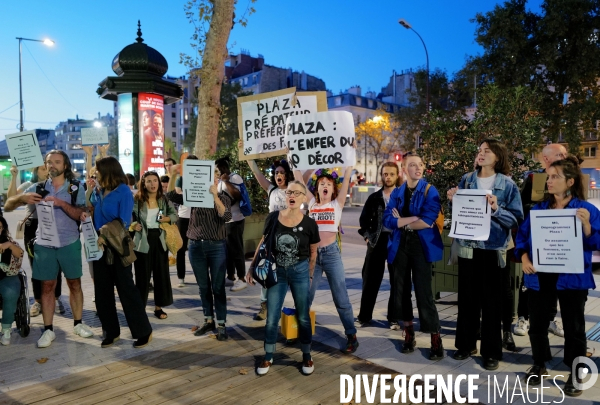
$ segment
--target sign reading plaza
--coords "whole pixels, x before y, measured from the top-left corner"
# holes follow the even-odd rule
[[[246,160],[281,155],[286,146],[284,135],[285,122],[288,117],[314,113],[327,110],[326,92],[308,92],[296,93],[296,88],[291,88],[239,98],[237,99],[238,111],[238,125],[243,145],[239,152],[239,160]]]
[[[6,143],[13,163],[17,168],[18,170],[22,170],[42,166],[44,162],[35,132],[33,131],[29,131],[6,135]]]
[[[576,216],[576,209],[563,209],[561,210],[534,210],[530,212],[533,266],[537,272],[558,273],[584,273],[584,258],[581,221]]]
[[[183,162],[183,178],[182,185],[184,205],[187,207],[214,208],[214,197],[209,191],[210,186],[214,184],[214,175],[215,165],[214,161],[193,160],[187,159]]]
[[[288,160],[291,167],[300,170],[354,166],[356,161],[356,151],[353,145],[355,138],[354,121],[351,113],[344,111],[334,111],[332,112],[320,112],[313,114],[306,114],[288,117],[285,126],[285,141],[289,148]]]
[[[93,127],[89,128],[81,128],[81,137],[82,145],[84,146],[100,144],[109,144],[108,135],[108,129],[105,127]]]
[[[449,236],[455,238],[471,240],[481,240],[485,241],[489,238],[491,218],[491,208],[488,203],[486,195],[492,193],[491,190],[471,189],[461,189],[453,196],[452,203],[452,217],[451,228]]]

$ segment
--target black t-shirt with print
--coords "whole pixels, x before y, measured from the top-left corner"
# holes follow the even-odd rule
[[[294,227],[288,227],[280,223],[278,219],[279,212],[273,212],[267,217],[263,234],[269,233],[273,220],[277,221],[274,235],[275,239],[275,250],[274,255],[278,266],[283,267],[287,267],[309,258],[310,254],[310,245],[315,244],[320,242],[318,227],[315,221],[311,218],[305,215],[300,223]]]

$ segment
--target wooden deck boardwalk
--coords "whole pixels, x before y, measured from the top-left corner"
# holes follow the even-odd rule
[[[295,404],[340,404],[340,374],[399,374],[391,370],[354,356],[344,355],[338,350],[320,343],[313,343],[314,375],[304,376],[300,371],[302,355],[298,345],[292,346],[278,345],[272,368],[266,376],[260,377],[255,374],[255,367],[261,360],[264,354],[262,339],[264,328],[251,328],[233,327],[228,342],[220,342],[209,336],[154,352],[149,352],[133,358],[93,368],[83,372],[8,392],[0,396],[0,404],[58,404],[65,405],[108,404],[112,405],[129,404],[267,404],[272,405]]]

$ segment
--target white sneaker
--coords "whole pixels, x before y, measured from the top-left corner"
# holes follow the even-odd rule
[[[30,316],[33,317],[40,315],[42,309],[41,308],[41,303],[36,301],[30,308]]]
[[[239,279],[235,281],[235,282],[233,285],[230,290],[235,292],[236,291],[240,291],[246,288],[247,287],[247,283],[246,282]]]
[[[234,286],[234,282],[237,280],[232,280],[226,277],[225,280],[225,285],[226,287],[230,287]]]
[[[88,338],[93,336],[93,332],[90,327],[82,323],[80,323],[74,327],[74,333],[79,336],[84,338]]]
[[[516,325],[515,325],[513,333],[519,336],[526,336],[529,328],[529,322],[523,317],[519,317]]]
[[[314,363],[311,358],[311,360],[307,361],[303,361],[302,366],[302,373],[305,375],[309,375],[313,373],[314,371]]]
[[[263,360],[259,367],[256,370],[257,374],[260,375],[266,375],[268,372],[272,364],[273,360],[269,361]]]
[[[560,337],[564,337],[564,330],[563,328],[560,320],[555,319],[555,320],[551,322],[548,328],[548,332],[550,332]]]
[[[58,314],[64,314],[66,311],[64,306],[60,298],[56,298],[55,303],[55,313]]]
[[[54,332],[53,331],[48,329],[44,331],[44,332],[40,338],[37,342],[37,343],[38,348],[45,348],[50,346],[53,340],[55,340],[56,336]]]
[[[179,282],[178,287],[185,287],[185,284],[184,279],[179,279]]]
[[[2,337],[0,340],[0,344],[6,346],[10,344],[11,333],[11,329],[9,328],[10,329],[5,329],[4,328]]]
[[[400,330],[401,328],[398,322],[389,322],[389,326],[391,330]]]

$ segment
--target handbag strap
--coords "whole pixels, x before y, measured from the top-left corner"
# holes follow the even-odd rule
[[[23,219],[23,223],[25,222],[33,215],[34,211],[33,210]]]

